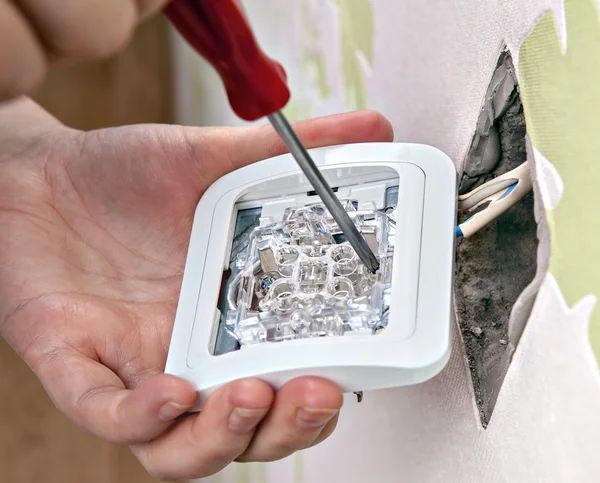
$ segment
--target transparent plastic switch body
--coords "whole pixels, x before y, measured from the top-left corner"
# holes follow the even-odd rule
[[[238,169],[216,181],[202,196],[195,214],[178,305],[166,365],[166,372],[189,380],[197,389],[198,399],[194,409],[200,409],[209,395],[221,385],[246,377],[260,377],[276,389],[297,376],[310,375],[331,379],[346,392],[361,391],[419,383],[437,374],[447,362],[451,347],[451,301],[456,212],[456,171],[448,156],[429,146],[395,143],[365,143],[310,150],[311,156],[381,263],[377,274],[368,273],[289,153]]]
[[[364,266],[323,204],[319,202],[285,208],[281,221],[275,221],[272,216],[257,218],[258,225],[241,237],[241,250],[232,252],[230,263],[231,274],[226,284],[221,304],[221,335],[215,346],[216,353],[253,344],[280,342],[303,338],[351,335],[372,335],[384,329],[388,322],[392,265],[394,250],[396,201],[397,186],[377,182],[374,191],[378,189],[384,193],[384,206],[378,210],[375,200],[364,201],[359,205],[359,199],[342,199],[342,204],[380,261],[381,269],[373,275]],[[237,344],[222,344],[228,335],[236,340]]]

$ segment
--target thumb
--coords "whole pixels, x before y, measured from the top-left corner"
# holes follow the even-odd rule
[[[101,438],[114,443],[127,445],[152,440],[166,430],[174,420],[192,406],[196,397],[195,389],[185,380],[165,374],[156,375],[142,382],[133,389],[126,389],[118,376],[100,363],[77,352],[53,354],[52,360],[47,360],[34,369],[48,393],[58,408],[80,427]]]

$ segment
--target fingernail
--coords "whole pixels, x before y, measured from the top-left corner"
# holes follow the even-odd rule
[[[230,431],[240,434],[244,434],[249,432],[257,426],[268,411],[268,409],[256,409],[234,408],[229,417],[228,423]]]
[[[340,411],[335,409],[327,409],[303,407],[298,409],[296,417],[297,423],[300,426],[306,428],[317,428],[325,425]]]
[[[173,402],[168,402],[161,406],[158,412],[158,418],[163,421],[170,421],[181,415],[190,406],[183,405]]]

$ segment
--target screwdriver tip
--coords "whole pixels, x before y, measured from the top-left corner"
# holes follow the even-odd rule
[[[371,261],[370,267],[368,267],[371,273],[375,274],[379,270],[380,266],[379,262],[375,259]]]

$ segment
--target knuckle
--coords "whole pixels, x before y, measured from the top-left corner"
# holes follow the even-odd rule
[[[21,328],[26,327],[22,331],[18,340],[20,348],[19,354],[32,370],[39,376],[41,369],[49,366],[54,362],[60,362],[73,348],[71,343],[48,322],[55,320],[64,320],[68,318],[67,308],[51,297],[41,295],[22,302],[14,308],[6,317],[3,322],[4,325],[17,325]]]
[[[240,454],[244,449],[238,450],[239,445],[233,446],[229,446],[219,445],[221,446],[216,446],[207,452],[206,456],[206,460],[217,466],[225,466],[234,460],[238,454]]]
[[[196,460],[193,469],[193,478],[199,478],[204,477],[217,472],[231,463],[241,454],[247,449],[248,442],[238,443],[229,441],[221,444],[216,444],[206,448],[201,457]]]
[[[282,459],[295,453],[296,452],[310,447],[315,438],[314,435],[308,437],[292,436],[294,435],[287,436],[279,435],[267,445],[259,450],[250,452],[239,457],[236,461],[243,462],[255,461],[262,462],[270,462]]]
[[[194,461],[185,462],[176,467],[171,463],[159,463],[155,461],[149,456],[149,451],[144,456],[137,454],[138,459],[146,471],[151,477],[161,481],[170,480],[184,480],[204,478],[216,473],[232,462],[233,458],[228,458],[222,459],[212,458],[212,453],[206,453]]]
[[[273,447],[278,453],[287,455],[299,450],[303,449],[309,446],[315,438],[315,434],[305,435],[295,434],[291,432],[287,435],[278,435],[277,439],[273,443]]]
[[[194,431],[191,424],[185,438],[186,446],[193,448],[198,448],[197,457],[190,461],[188,468],[179,468],[181,472],[185,470],[185,474],[179,474],[178,478],[203,478],[212,475],[236,460],[236,458],[246,450],[250,442],[251,438],[230,438],[218,432],[214,434],[209,442],[204,433],[200,434]]]
[[[86,389],[79,394],[75,393],[73,394],[74,398],[72,404],[73,413],[79,420],[84,420],[86,415],[95,413],[94,401],[98,396],[107,391],[114,389],[114,386],[108,385],[104,386],[92,386]],[[106,419],[105,424],[113,426],[114,418],[110,413]]]
[[[131,419],[127,413],[124,405],[122,402],[111,406],[108,411],[107,424],[105,430],[108,431],[107,437],[112,443],[120,445],[129,445],[140,440],[139,429],[134,426],[132,426],[127,422]],[[115,386],[108,386],[104,390],[113,391]]]

